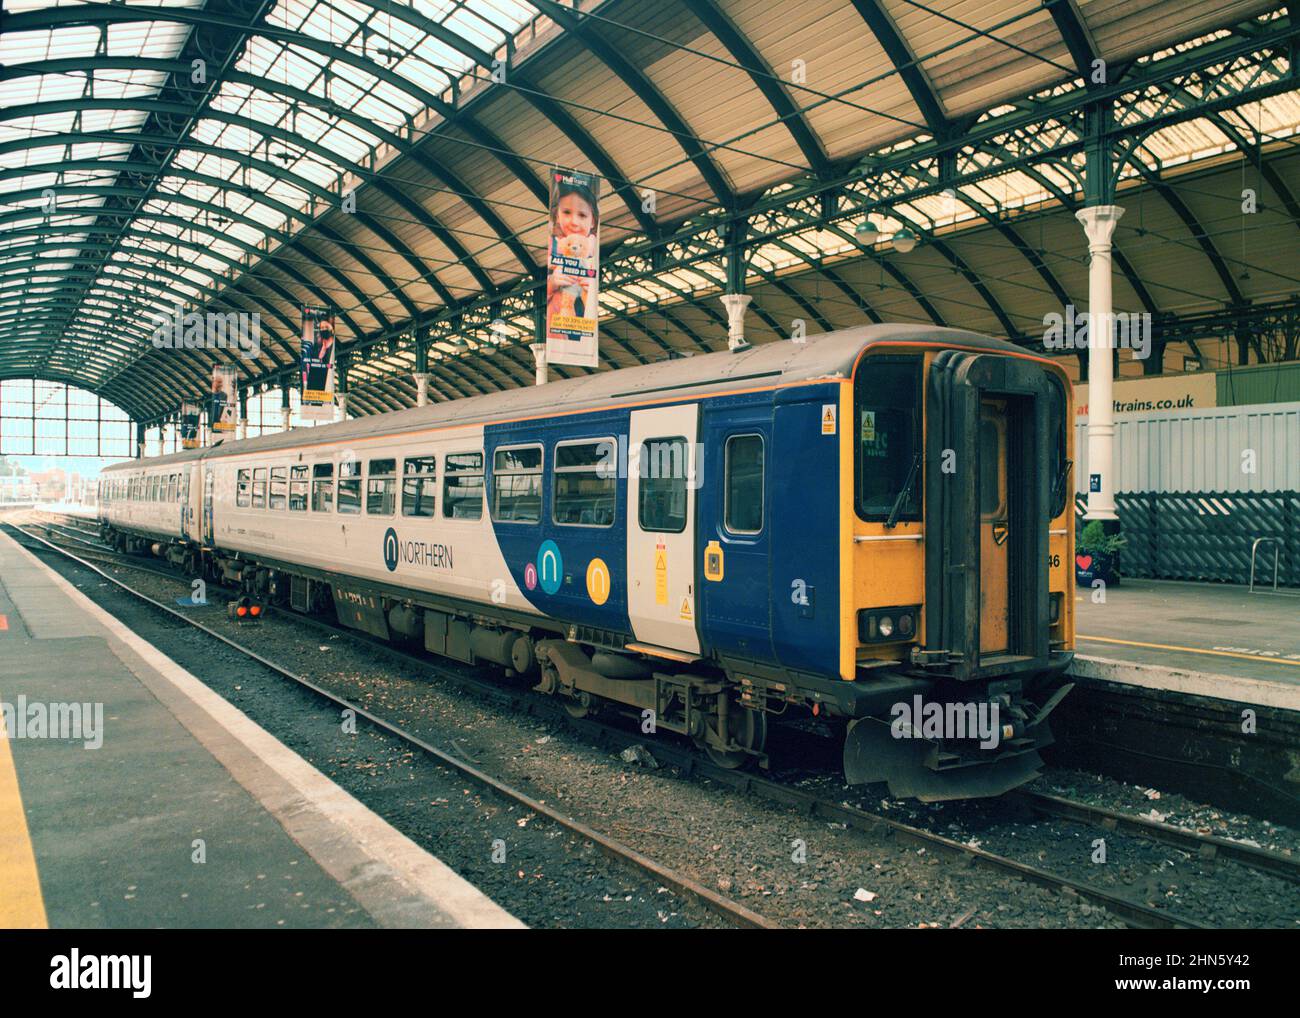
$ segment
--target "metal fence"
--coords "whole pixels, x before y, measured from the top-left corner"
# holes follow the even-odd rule
[[[1300,490],[1261,492],[1122,492],[1116,495],[1116,506],[1126,544],[1121,553],[1121,575],[1144,578],[1248,583],[1252,547],[1257,538],[1275,538],[1279,545],[1279,584],[1300,587]],[[1257,560],[1257,583],[1272,584],[1273,545],[1261,543]],[[1075,500],[1077,521],[1081,527],[1087,504],[1087,493],[1078,493]]]

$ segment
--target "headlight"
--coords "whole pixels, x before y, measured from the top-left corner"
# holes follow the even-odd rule
[[[871,609],[863,609],[858,612],[859,641],[863,643],[880,643],[913,639],[916,633],[919,605]]]

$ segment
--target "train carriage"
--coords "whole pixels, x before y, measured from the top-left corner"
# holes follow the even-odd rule
[[[347,625],[468,662],[493,662],[558,696],[577,714],[608,705],[653,714],[657,728],[686,734],[728,766],[762,759],[769,717],[806,713],[846,727],[845,768],[850,781],[887,782],[894,793],[930,799],[995,794],[1032,777],[1073,645],[1069,384],[1060,368],[1015,346],[966,332],[915,326],[870,326],[789,342],[686,358],[263,437],[106,469],[105,527],[118,541],[162,540],[165,554],[242,586],[246,595],[305,611],[332,610]],[[923,702],[949,710],[997,706],[996,743],[898,718]],[[173,502],[139,508],[140,478],[178,476]]]

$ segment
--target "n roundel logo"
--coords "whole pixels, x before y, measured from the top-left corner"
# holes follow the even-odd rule
[[[385,533],[383,541],[383,554],[386,567],[390,572],[396,569],[398,562],[398,539],[394,528],[390,527]]]

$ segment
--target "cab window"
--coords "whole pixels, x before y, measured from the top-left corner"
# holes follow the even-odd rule
[[[854,384],[854,472],[857,513],[865,520],[915,520],[920,518],[922,481],[921,472],[921,361],[919,357],[887,357],[866,357],[859,365]]]

